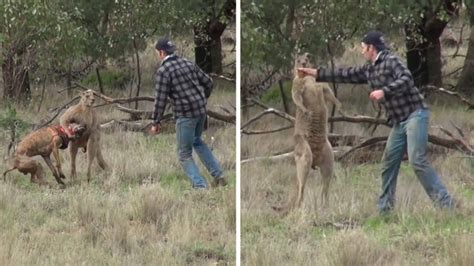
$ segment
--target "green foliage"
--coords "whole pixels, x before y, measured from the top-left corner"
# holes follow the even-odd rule
[[[344,41],[352,37],[354,33],[370,26],[367,20],[361,20],[362,14],[366,16],[375,12],[367,9],[365,5],[352,1],[342,3],[338,1],[293,1],[282,0],[276,1],[252,1],[242,4],[242,60],[244,67],[258,66],[262,64],[270,65],[279,68],[283,66],[290,67],[288,62],[292,62],[292,54],[299,49],[309,52],[322,60],[328,60],[328,45],[342,45]]]
[[[6,110],[5,108],[0,114],[0,129],[8,130],[9,131],[13,131],[15,134],[15,139],[18,139],[19,135],[21,135],[28,127],[28,123],[21,119],[17,113],[16,108],[8,103]]]
[[[270,88],[264,96],[263,94],[262,101],[265,103],[269,103],[273,104],[282,102],[282,98],[280,89],[279,84],[275,84],[271,89]],[[287,99],[290,101],[291,97],[291,83],[292,82],[288,81],[283,83],[283,91]]]
[[[128,84],[130,82],[131,78],[128,73],[122,70],[112,69],[106,69],[100,71],[100,75],[103,86],[110,89],[120,89],[124,90]],[[92,72],[84,78],[83,83],[89,85],[98,86],[98,78],[96,72]]]
[[[293,54],[299,51],[309,52],[315,56],[314,64],[329,65],[329,60],[339,57],[343,52],[348,43],[359,40],[366,31],[376,29],[380,30],[388,34],[398,34],[406,26],[415,30],[424,18],[425,12],[431,12],[439,18],[446,20],[449,16],[443,8],[437,11],[436,6],[429,1],[390,1],[386,0],[370,1],[338,1],[334,0],[316,1],[302,0],[298,1],[282,0],[275,1],[265,0],[242,1],[241,21],[242,25],[241,41],[242,71],[245,77],[252,77],[248,73],[255,73],[262,69],[279,69],[288,70],[291,66]],[[422,38],[420,35],[412,38]]]
[[[147,48],[146,43],[157,34],[163,35],[172,32],[184,32],[189,33],[189,29],[195,21],[200,20],[212,10],[216,10],[225,1],[212,1],[215,5],[202,5],[204,1],[173,1],[161,0],[157,1],[133,0],[120,1],[110,0],[46,1],[34,0],[32,1],[1,1],[0,6],[0,40],[2,44],[0,55],[0,62],[4,61],[4,56],[9,54],[13,51],[29,51],[18,55],[27,68],[33,70],[29,74],[37,74],[42,77],[51,71],[62,73],[73,71],[75,67],[97,63],[104,66],[109,59],[119,59],[128,57]],[[181,10],[181,7],[194,7],[194,9]]]

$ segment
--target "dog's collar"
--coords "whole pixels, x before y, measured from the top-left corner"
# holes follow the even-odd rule
[[[68,147],[69,141],[69,137],[65,130],[62,126],[58,125],[49,127],[53,132],[53,139],[55,136],[59,136],[61,139],[61,146],[58,148],[62,149],[66,149]]]

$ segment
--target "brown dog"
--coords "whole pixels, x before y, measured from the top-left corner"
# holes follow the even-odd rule
[[[37,183],[41,185],[46,184],[43,178],[43,169],[40,163],[30,157],[40,155],[45,161],[48,166],[51,170],[56,180],[59,184],[64,185],[64,181],[60,180],[66,178],[62,172],[60,159],[59,150],[67,148],[70,140],[81,136],[85,129],[85,128],[77,124],[72,124],[69,131],[75,134],[71,136],[67,134],[63,127],[58,125],[42,128],[32,132],[23,138],[18,145],[16,150],[11,160],[13,167],[3,172],[4,180],[6,180],[6,174],[11,171],[17,169],[24,174],[31,174],[31,182]],[[50,156],[52,152],[55,160],[55,166],[51,161]]]

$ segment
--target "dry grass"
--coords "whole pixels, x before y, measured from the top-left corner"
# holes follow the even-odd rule
[[[91,184],[86,181],[86,159],[81,151],[77,159],[78,180],[65,179],[68,185],[65,190],[59,190],[47,166],[38,158],[46,170],[46,178],[52,188],[40,187],[29,183],[29,178],[17,172],[9,174],[7,182],[0,182],[0,261],[0,265],[168,265],[196,264],[201,265],[235,265],[235,152],[236,148],[235,126],[213,123],[210,129],[203,134],[207,143],[214,137],[214,153],[221,162],[230,181],[227,187],[198,192],[193,190],[177,159],[175,134],[173,128],[155,137],[150,137],[143,134],[119,130],[102,134],[102,145],[105,159],[111,167],[110,171],[104,172],[97,165],[93,165],[93,174]],[[47,95],[41,112],[37,113],[37,100],[29,106],[17,106],[18,115],[25,121],[36,122],[48,114],[48,109],[66,102],[65,95],[55,93],[63,87],[59,84],[50,84],[47,89]],[[235,104],[235,85],[218,81],[208,106]],[[110,106],[98,108],[99,120],[103,122],[112,119],[126,118],[128,116]],[[141,95],[153,95],[150,76],[143,76],[144,87]],[[67,150],[62,153],[64,174],[69,178],[69,158]],[[127,91],[106,91],[109,95],[124,97],[129,96]],[[150,56],[144,56],[144,66],[153,67],[155,58]],[[0,131],[0,142],[5,148],[8,140],[7,132]],[[152,103],[140,103],[140,109],[152,110]],[[211,178],[199,162],[200,170],[210,182]],[[3,159],[0,163],[0,169],[6,169]],[[40,91],[33,90],[36,98]],[[145,69],[145,73],[152,73],[151,69]]]
[[[382,218],[377,213],[376,202],[380,189],[380,164],[346,165],[336,164],[336,178],[330,186],[329,207],[320,207],[320,178],[317,170],[311,173],[305,191],[305,198],[301,208],[292,212],[287,217],[280,217],[270,206],[285,204],[295,173],[295,166],[292,158],[276,161],[261,161],[243,164],[241,170],[242,200],[241,204],[242,222],[242,262],[246,265],[465,265],[472,264],[474,222],[472,218],[474,214],[474,161],[452,150],[449,154],[432,157],[432,163],[453,196],[461,202],[462,207],[454,212],[435,209],[411,169],[406,162],[402,163],[397,186],[397,205],[393,214]],[[268,135],[243,136],[241,144],[242,159],[270,155],[277,153],[291,151],[293,147],[292,129]],[[431,125],[440,125],[454,132],[451,121],[468,132],[474,128],[473,116],[451,98],[431,96],[428,100],[432,110]],[[349,85],[339,85],[339,98],[348,113],[374,115],[375,111],[367,99],[366,88]],[[335,125],[335,133],[368,136],[370,132],[365,125],[340,123]],[[284,120],[273,117],[266,117],[256,125],[259,130],[277,128],[287,124]],[[343,64],[362,63],[357,50],[344,56]],[[379,127],[374,135],[386,135],[390,129]],[[437,127],[431,127],[430,133],[442,135]],[[250,117],[260,110],[252,109]],[[274,103],[275,107],[281,109],[281,103]],[[242,117],[243,123],[249,118]],[[451,62],[450,67],[457,65]]]

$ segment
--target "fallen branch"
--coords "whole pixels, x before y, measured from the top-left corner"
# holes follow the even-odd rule
[[[232,82],[233,82],[237,81],[233,78],[218,74],[212,73],[210,73],[211,78],[212,77],[215,77],[221,79]]]
[[[236,115],[234,114],[224,114],[214,111],[210,109],[207,109],[207,113],[209,116],[210,117],[219,120],[230,123],[235,124],[236,119]]]
[[[70,104],[74,102],[75,101],[80,99],[80,96],[76,96],[68,102],[59,107],[53,109],[52,112],[55,112],[51,117],[45,118],[41,120],[40,120],[39,124],[33,124],[32,128],[35,130],[41,128],[50,124],[63,110],[68,108]]]
[[[474,149],[462,141],[459,141],[459,139],[446,139],[430,134],[429,133],[428,138],[429,143],[446,148],[451,149],[457,150],[470,156],[474,156]],[[378,136],[380,137],[375,137],[364,140],[364,141],[351,149],[335,159],[338,161],[342,161],[346,159],[350,155],[354,153],[358,150],[372,146],[387,140],[389,136]],[[243,163],[245,163],[263,160],[270,160],[270,161],[282,159],[287,157],[293,154],[293,152],[287,152],[269,156],[262,156],[253,158],[249,158],[241,161]],[[360,136],[350,135],[329,135],[329,139],[333,138],[333,141],[342,140],[346,139],[352,141],[360,140],[364,138]]]
[[[268,108],[270,109],[267,109],[250,119],[243,125],[241,126],[241,130],[242,130],[247,127],[251,124],[258,120],[262,117],[269,114],[274,114],[287,120],[294,124],[295,120],[295,118],[285,113],[273,108]]]
[[[294,125],[288,125],[290,126],[281,127],[276,129],[266,130],[255,130],[251,131],[243,129],[241,131],[242,134],[249,135],[257,135],[273,133],[278,132],[285,130],[290,129],[294,127]]]
[[[94,94],[98,97],[104,100],[106,104],[95,106],[96,107],[102,106],[110,104],[120,104],[139,101],[147,101],[154,102],[154,97],[148,96],[143,96],[127,98],[113,98],[105,95],[98,92],[94,91]],[[215,119],[230,123],[235,124],[236,118],[235,114],[224,114],[208,109],[207,114],[211,117]],[[133,115],[139,116],[143,116],[148,117],[152,112],[149,111],[135,110],[136,112],[133,113]],[[122,111],[132,114],[131,109],[127,110],[127,108],[122,106],[122,107],[118,108]],[[89,89],[81,84],[76,83],[74,84],[84,89]]]
[[[356,151],[365,147],[371,146],[377,143],[384,141],[385,141],[389,138],[387,136],[384,136],[380,137],[374,137],[366,140],[360,144],[352,148],[348,151],[343,154],[336,159],[337,161],[341,161],[345,160],[348,156]]]
[[[430,85],[426,85],[422,87],[422,90],[425,90],[437,92],[453,96],[457,98],[468,106],[468,110],[474,110],[474,103],[472,103],[467,99],[460,95],[459,93],[444,89],[445,88],[439,88],[435,86]]]
[[[387,121],[384,119],[376,118],[368,116],[364,116],[360,115],[352,116],[343,115],[336,117],[329,117],[327,122],[340,122],[363,123],[369,123],[378,125],[382,125],[389,126]],[[273,114],[291,122],[293,125],[295,122],[295,118],[292,116],[275,108],[267,107],[263,104],[257,103],[257,105],[267,108],[265,110],[251,118],[245,123],[241,127],[241,132],[245,134],[246,132],[248,133],[250,131],[245,131],[244,129],[264,116],[269,114]],[[274,131],[268,132],[273,133]]]
[[[272,161],[285,159],[293,156],[293,152],[287,152],[289,153],[285,153],[272,156],[268,157],[268,156],[257,157],[241,160],[241,164],[245,164],[251,162],[259,161],[264,160],[268,160]]]
[[[119,128],[126,131],[140,132],[144,132],[150,126],[153,121],[151,120],[131,121],[130,121],[111,120],[111,121],[104,123],[100,125],[100,128],[104,130],[116,128]]]

